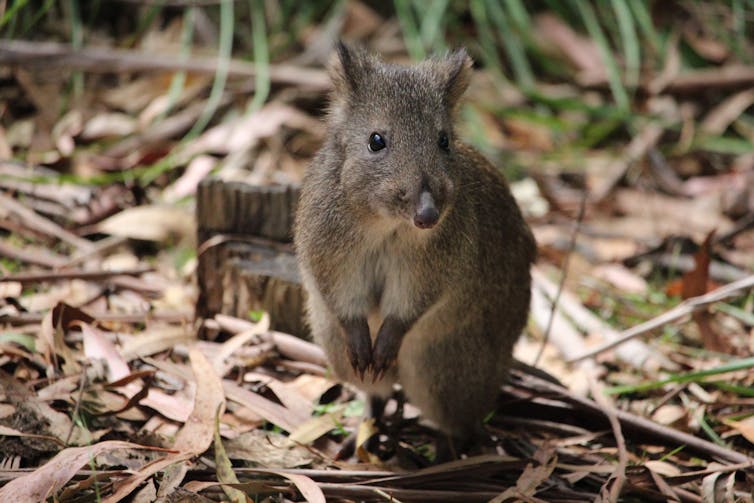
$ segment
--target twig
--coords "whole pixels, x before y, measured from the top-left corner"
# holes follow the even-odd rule
[[[652,81],[657,79],[646,80],[639,85],[640,89],[650,95],[663,94],[687,94],[706,91],[710,89],[723,90],[733,88],[744,87],[754,85],[754,67],[740,64],[730,64],[722,66],[706,68],[688,71],[671,76],[665,81],[660,84]],[[601,74],[598,79],[593,78],[579,83],[584,87],[593,88],[608,88],[607,79]]]
[[[610,481],[614,481],[609,496],[609,501],[618,501],[626,480],[626,475],[625,471],[629,461],[625,440],[617,414],[614,406],[603,393],[601,385],[594,375],[588,375],[589,382],[593,397],[609,421],[618,450],[618,462],[615,467],[611,476],[603,487],[606,489]]]
[[[75,400],[74,409],[72,412],[72,418],[69,430],[63,444],[68,446],[76,426],[77,419],[82,419],[80,416],[81,406],[88,381],[86,367],[81,372],[79,383],[78,395]]]
[[[622,332],[617,339],[603,344],[581,355],[569,359],[566,363],[572,363],[592,357],[609,350],[631,339],[648,332],[665,324],[674,321],[708,305],[736,296],[740,291],[754,287],[754,275],[750,275],[706,294],[688,299],[666,312],[656,317]]]
[[[714,242],[716,244],[729,242],[732,238],[754,226],[754,212],[748,214],[736,221],[734,223],[733,227],[727,232],[719,235]]]
[[[104,270],[96,271],[76,270],[52,272],[32,273],[23,273],[7,275],[0,278],[0,282],[7,282],[34,283],[74,279],[93,280],[101,280],[111,278],[115,276],[137,276],[145,273],[154,271],[154,267],[141,267],[133,269],[108,271]]]
[[[551,310],[544,334],[542,343],[532,365],[537,366],[543,354],[545,347],[548,342],[555,315],[564,286],[568,271],[571,256],[575,248],[577,236],[578,236],[584,216],[587,197],[587,192],[583,191],[575,226],[573,230],[567,251],[562,264],[562,271],[555,296],[551,300]]]
[[[561,311],[582,331],[587,334],[599,334],[603,340],[611,341],[620,337],[619,332],[589,310],[579,301],[577,297],[565,290],[561,296],[559,306]],[[637,368],[649,369],[664,368],[670,370],[678,370],[678,365],[660,353],[654,352],[641,340],[633,340],[616,349],[617,358]],[[532,278],[537,288],[550,298],[554,297],[556,285],[552,282],[540,271],[536,267],[532,269]],[[572,355],[580,354],[578,348],[573,348]]]
[[[0,257],[7,257],[11,259],[30,264],[51,268],[61,267],[65,265],[65,257],[54,253],[48,250],[30,246],[26,246],[21,248],[11,245],[7,240],[0,240]]]
[[[192,321],[194,316],[193,311],[176,311],[156,312],[146,311],[142,313],[125,314],[121,314],[106,312],[94,312],[86,313],[94,318],[97,322],[128,323],[142,323],[146,321],[162,321],[168,323],[186,323]],[[22,313],[17,315],[0,315],[0,322],[10,325],[22,325],[42,322],[45,313]]]
[[[79,237],[63,228],[50,220],[45,218],[21,204],[13,198],[0,192],[0,218],[7,218],[7,216],[14,215],[25,223],[28,227],[45,234],[59,239],[71,245],[81,252],[90,250],[93,246],[92,242]]]
[[[624,429],[628,428],[663,439],[668,442],[678,445],[684,445],[698,452],[733,463],[752,463],[754,460],[744,454],[683,432],[661,425],[650,420],[619,409],[614,409],[615,414]],[[526,388],[548,394],[548,398],[559,398],[564,401],[578,405],[596,415],[604,415],[602,407],[590,399],[571,393],[568,389],[532,375],[523,373],[513,369],[511,373],[519,377],[524,383]]]
[[[642,132],[635,136],[625,148],[621,155],[606,168],[606,173],[594,189],[592,194],[594,201],[602,201],[612,191],[615,186],[623,177],[632,164],[645,156],[650,150],[656,146],[665,129],[659,124],[653,123],[647,125]]]
[[[110,236],[101,240],[94,242],[94,246],[92,249],[76,255],[68,260],[62,267],[72,267],[78,265],[83,262],[97,256],[102,255],[110,251],[127,242],[129,239],[121,236]]]
[[[754,67],[742,65],[731,64],[727,66],[707,68],[682,73],[675,77],[663,90],[667,93],[687,93],[701,90],[731,88],[729,87],[748,86],[754,84]]]
[[[84,47],[76,51],[69,44],[47,43],[40,43],[16,40],[3,40],[0,44],[0,65],[21,65],[26,66],[43,65],[47,68],[54,67],[69,67],[94,72],[177,71],[186,71],[209,74],[216,74],[220,62],[215,58],[196,56],[183,60],[175,54],[164,54],[118,49],[111,47]],[[276,65],[269,65],[269,77],[272,82],[283,84],[291,84],[318,90],[330,89],[330,82],[326,72],[322,70],[282,64]],[[228,75],[236,77],[251,78],[257,75],[257,67],[252,63],[233,59],[228,62]]]
[[[372,502],[375,496],[384,491],[392,498],[402,498],[413,501],[426,502],[486,502],[497,496],[500,492],[478,491],[435,490],[423,489],[381,488],[354,484],[319,483],[318,485],[328,497],[367,498]]]
[[[312,343],[291,335],[275,331],[267,331],[259,336],[259,340],[273,343],[280,354],[296,361],[305,362],[317,365],[321,367],[326,367],[327,361],[323,351],[320,347]],[[221,329],[235,334],[249,330],[254,330],[256,326],[255,324],[245,320],[222,314],[218,314],[212,319],[204,320],[204,325],[211,329]]]

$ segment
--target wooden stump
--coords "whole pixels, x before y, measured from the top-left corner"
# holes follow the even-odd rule
[[[197,223],[199,252],[197,274],[199,290],[196,312],[198,318],[207,318],[220,313],[247,319],[251,310],[264,310],[270,314],[273,329],[301,336],[307,335],[303,319],[304,299],[292,244],[292,231],[299,190],[294,186],[255,186],[237,182],[226,182],[216,179],[205,179],[199,186],[197,196]]]

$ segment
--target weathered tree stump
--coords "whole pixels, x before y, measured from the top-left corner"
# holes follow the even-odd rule
[[[199,186],[197,196],[198,265],[197,272],[199,295],[196,308],[197,317],[207,318],[219,313],[226,314],[246,319],[252,310],[264,310],[270,314],[273,329],[301,336],[307,334],[303,319],[304,299],[292,244],[292,231],[299,190],[294,186],[255,186],[238,182],[226,182],[216,179],[205,179]]]

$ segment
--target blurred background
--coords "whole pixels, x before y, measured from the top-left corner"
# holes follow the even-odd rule
[[[299,179],[309,157],[320,143],[323,131],[316,120],[322,115],[328,81],[323,69],[336,38],[357,41],[391,61],[407,62],[463,45],[474,57],[478,71],[461,114],[463,136],[490,157],[514,180],[533,176],[544,198],[557,208],[570,211],[583,188],[599,201],[620,181],[672,195],[689,196],[705,190],[695,177],[728,174],[734,187],[742,187],[739,175],[751,169],[752,132],[754,7],[750,0],[712,1],[536,1],[454,0],[374,2],[353,0],[300,2],[254,0],[231,2],[205,0],[17,1],[0,4],[2,103],[0,155],[54,168],[59,173],[75,177],[161,186],[172,183],[191,165],[258,182],[291,182]],[[211,131],[247,131],[212,142]],[[727,210],[737,217],[744,210],[731,201]]]
[[[754,358],[754,104],[754,0],[445,0],[341,1],[247,0],[0,0],[0,369],[28,387],[28,400],[40,400],[46,408],[27,425],[21,406],[3,398],[0,419],[21,417],[13,426],[38,433],[39,424],[57,421],[56,443],[39,446],[0,438],[0,468],[35,467],[66,445],[84,445],[102,439],[135,438],[136,432],[166,447],[194,409],[187,348],[195,342],[194,310],[201,286],[197,282],[198,245],[195,213],[198,187],[207,178],[266,186],[297,184],[327,133],[322,121],[330,85],[325,67],[337,39],[359,43],[391,62],[407,63],[463,45],[475,59],[475,73],[459,115],[460,136],[483,152],[507,176],[539,243],[540,259],[535,269],[531,321],[515,355],[558,376],[575,396],[589,395],[653,420],[666,444],[622,443],[622,436],[586,430],[596,422],[555,424],[564,414],[547,408],[535,430],[528,408],[529,390],[515,396],[523,419],[495,416],[488,425],[511,452],[526,459],[543,439],[573,435],[556,452],[572,466],[560,469],[547,500],[565,486],[583,493],[564,492],[563,501],[587,501],[620,478],[609,471],[574,468],[579,463],[613,463],[622,471],[628,460],[647,470],[629,482],[634,495],[656,485],[656,500],[695,501],[724,481],[729,500],[751,501],[751,478],[700,471],[713,461],[749,462],[754,442]],[[328,382],[320,354],[310,347],[309,361],[295,361],[301,352],[281,352],[259,312],[244,307],[243,320],[207,319],[218,340],[201,340],[202,350],[225,357],[219,375],[244,384],[249,395],[228,394],[236,403],[223,418],[223,435],[294,432],[305,461],[266,460],[264,466],[329,466],[346,430],[327,421],[310,424],[327,413],[354,429],[363,407],[357,398]],[[77,374],[99,357],[124,373],[159,370],[161,378],[125,393],[133,410],[123,410],[122,396],[93,388]],[[485,467],[485,487],[501,492],[518,480],[523,463],[496,481]],[[683,430],[707,442],[692,453],[673,434]],[[637,338],[583,360],[595,346],[632,334]],[[528,495],[552,474],[552,449],[541,455],[551,470],[539,473]],[[250,441],[277,457],[283,434],[273,442]],[[269,339],[232,339],[229,333],[265,332]],[[214,422],[204,417],[207,444],[189,455],[199,455],[210,443]],[[694,311],[684,300],[713,292]],[[422,457],[427,444],[414,438],[407,443]],[[668,493],[659,474],[683,490]],[[98,414],[103,408],[115,414],[112,424]],[[564,397],[571,413],[583,402]],[[288,242],[274,248],[293,255]],[[64,337],[53,330],[66,322]]]

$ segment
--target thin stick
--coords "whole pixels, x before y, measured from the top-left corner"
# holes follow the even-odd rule
[[[176,310],[175,311],[153,312],[147,311],[140,313],[130,313],[88,312],[97,322],[104,323],[143,323],[149,321],[159,321],[167,323],[186,323],[192,321],[194,317],[193,310],[180,311]],[[0,322],[14,326],[38,323],[43,320],[44,313],[22,313],[15,315],[0,315]]]
[[[189,59],[181,59],[175,54],[164,54],[118,49],[111,47],[85,47],[75,51],[70,45],[46,42],[42,43],[16,40],[12,41],[4,40],[0,44],[0,65],[21,65],[25,66],[42,65],[46,67],[70,67],[92,72],[181,71],[209,74],[215,74],[220,63],[218,59],[198,56],[193,56]],[[316,69],[290,65],[269,65],[269,79],[276,83],[298,85],[319,90],[330,89],[330,82],[325,71]],[[259,73],[255,64],[233,59],[228,62],[228,75],[236,77],[254,77]]]
[[[118,276],[138,276],[145,273],[154,271],[154,267],[140,267],[135,269],[117,270],[110,271],[104,270],[95,271],[81,270],[75,270],[51,272],[33,273],[23,273],[7,275],[0,278],[0,282],[8,282],[33,283],[74,279],[93,280],[102,280]]]
[[[54,222],[38,214],[34,211],[28,208],[10,196],[0,193],[0,217],[6,218],[10,215],[14,215],[27,227],[41,233],[61,240],[75,248],[77,252],[82,253],[93,249],[93,243],[70,232]]]
[[[580,201],[579,211],[574,229],[571,238],[567,252],[562,265],[562,272],[555,296],[551,301],[551,310],[547,325],[544,334],[543,340],[536,357],[531,366],[537,366],[543,354],[546,344],[548,343],[550,334],[561,294],[563,290],[570,262],[570,258],[574,251],[577,237],[580,231],[584,216],[587,197],[587,193],[585,190]]]
[[[738,296],[740,291],[754,287],[754,275],[751,275],[731,283],[706,294],[688,299],[666,312],[645,322],[623,331],[617,339],[603,344],[579,356],[569,359],[566,363],[572,363],[596,356],[640,335],[644,334],[665,324],[681,318],[699,309],[728,298]]]
[[[689,434],[654,422],[649,419],[618,409],[614,409],[615,414],[624,429],[629,428],[664,439],[666,442],[678,445],[685,445],[698,452],[724,460],[730,463],[752,463],[754,460],[746,455]],[[595,414],[605,414],[600,405],[587,398],[576,395],[565,388],[535,376],[518,371],[512,370],[523,383],[523,388],[548,393],[550,399],[560,399],[573,405],[577,405]]]
[[[594,375],[592,374],[588,376],[591,391],[594,399],[601,408],[603,412],[608,419],[615,439],[618,450],[618,461],[611,475],[604,485],[602,490],[607,490],[607,486],[613,481],[609,496],[609,501],[618,501],[626,480],[626,475],[625,471],[628,464],[629,458],[624,435],[614,406],[603,393],[602,387]]]

